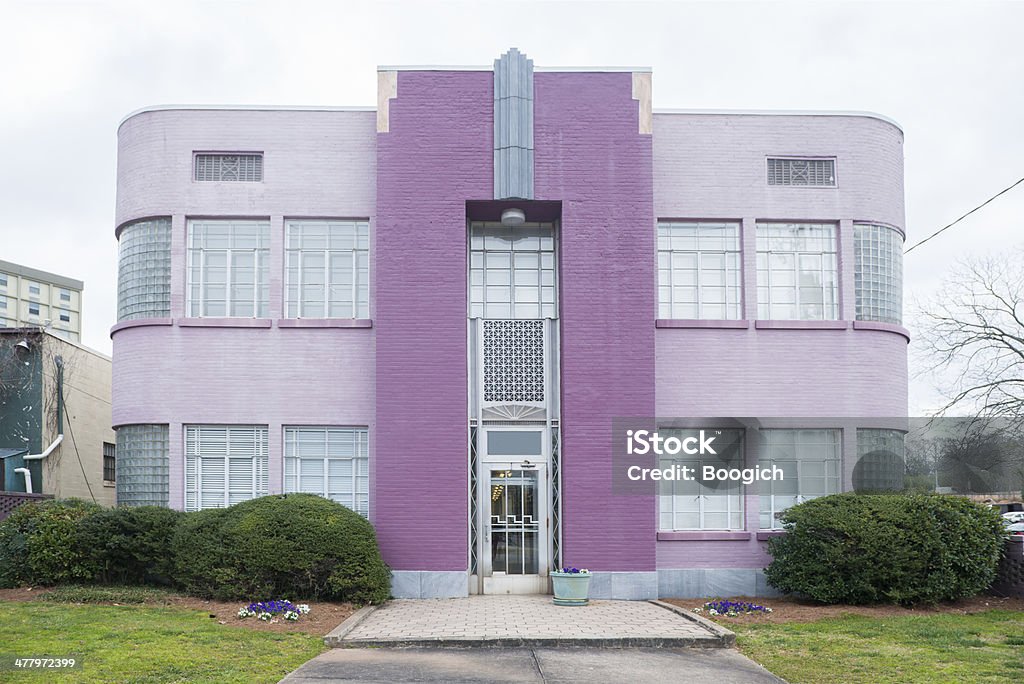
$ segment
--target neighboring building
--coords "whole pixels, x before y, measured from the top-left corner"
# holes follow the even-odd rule
[[[106,356],[40,328],[0,328],[0,496],[6,492],[27,492],[49,494],[59,498],[75,497],[114,506],[116,471],[114,447],[116,435],[111,427],[111,359]]]
[[[119,501],[191,510],[226,505],[267,493],[306,491],[330,496],[372,520],[399,597],[547,591],[547,571],[566,563],[595,570],[592,595],[622,598],[762,594],[765,541],[777,526],[777,512],[799,500],[851,487],[858,456],[903,444],[891,418],[907,415],[907,331],[900,325],[904,228],[902,132],[893,122],[873,114],[651,110],[651,73],[642,69],[540,69],[512,50],[489,68],[380,68],[377,109],[166,107],[134,112],[119,127],[116,233],[120,242],[119,321],[113,329]],[[747,465],[777,465],[789,474],[785,486],[712,490],[695,483],[662,494],[617,492],[616,419],[655,416],[658,429],[718,428]]]
[[[13,328],[25,326],[47,327],[54,333],[74,342],[81,340],[82,281],[73,279],[0,260],[0,328]]]

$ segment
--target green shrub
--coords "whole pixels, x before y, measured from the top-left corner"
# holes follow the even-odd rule
[[[960,497],[935,495],[880,495],[837,494],[811,500],[788,509],[782,517],[787,534],[770,540],[767,548],[774,559],[765,571],[769,584],[784,592],[804,595],[822,603],[896,603],[900,604],[933,603],[967,597],[986,590],[993,582],[1003,545],[1003,529],[998,513]]]
[[[290,494],[264,497],[244,502],[222,510],[208,510],[188,514],[177,528],[172,544],[177,579],[190,594],[222,599],[333,599],[364,603],[380,603],[389,597],[390,572],[380,555],[372,525],[365,519],[342,505],[312,494]]]
[[[74,544],[75,529],[82,519],[103,509],[97,504],[76,499],[42,501],[22,505],[15,509],[8,518],[0,523],[0,586],[9,587],[27,584],[50,585],[89,579],[91,572],[78,548]]]
[[[170,543],[182,513],[166,508],[153,506],[106,509],[83,518],[75,529],[74,544],[89,574],[85,579],[106,584],[170,584],[173,571]]]

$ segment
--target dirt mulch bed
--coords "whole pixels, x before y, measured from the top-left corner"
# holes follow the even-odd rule
[[[946,613],[963,615],[993,610],[1024,611],[1024,598],[1003,598],[987,596],[977,596],[968,599],[933,606],[904,607],[889,605],[861,606],[837,605],[823,605],[790,598],[769,598],[732,597],[728,600],[749,602],[771,608],[773,612],[768,614],[760,613],[735,617],[713,617],[702,611],[703,616],[725,623],[760,623],[811,622],[822,619],[840,617],[844,615],[858,615],[877,618],[918,615],[930,615]],[[701,607],[707,599],[661,599],[665,602],[690,610]]]
[[[317,636],[324,636],[355,612],[358,608],[348,603],[318,602],[307,602],[311,610],[294,623],[276,617],[274,622],[264,622],[253,617],[242,619],[237,617],[238,610],[245,605],[244,601],[225,602],[208,600],[176,594],[165,594],[147,600],[141,605],[150,606],[172,606],[178,608],[201,611],[213,620],[223,625],[246,627],[260,631],[305,633]],[[48,588],[32,588],[0,589],[0,601],[27,601],[40,600],[47,592]],[[130,605],[128,604],[106,603],[89,605]]]

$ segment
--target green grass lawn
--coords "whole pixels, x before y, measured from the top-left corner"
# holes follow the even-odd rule
[[[168,607],[73,605],[38,602],[0,602],[0,652],[5,655],[66,657],[73,654],[83,661],[83,669],[59,675],[52,670],[45,672],[0,672],[0,681],[29,682],[123,682],[127,683],[204,682],[276,682],[286,674],[325,649],[321,638],[299,633],[258,632],[251,629],[221,625],[202,612]]]
[[[851,615],[808,622],[766,623],[733,623],[723,619],[718,621],[736,632],[739,650],[792,684],[832,683],[841,681],[845,684],[918,683],[1011,682],[1024,680],[1024,611],[995,610],[968,615],[945,614],[886,617],[882,618]]]

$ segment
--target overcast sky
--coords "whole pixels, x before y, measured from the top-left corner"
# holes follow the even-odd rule
[[[0,231],[0,258],[84,280],[83,343],[108,354],[110,326],[115,322],[117,245],[113,235],[117,124],[126,113],[152,104],[374,105],[377,65],[485,65],[513,45],[544,66],[653,66],[655,108],[870,110],[897,120],[905,132],[907,226],[910,245],[1024,176],[1024,2],[837,2],[471,2],[225,2],[103,3],[0,0],[0,197],[5,218]],[[945,272],[963,255],[1002,251],[1024,242],[1024,184],[905,258],[907,304],[938,289]],[[928,378],[911,383],[911,413],[939,404]]]

